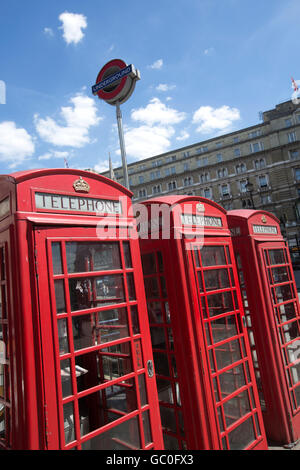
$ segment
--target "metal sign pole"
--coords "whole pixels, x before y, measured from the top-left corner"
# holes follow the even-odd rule
[[[122,160],[123,171],[124,181],[124,186],[128,189],[130,189],[129,184],[127,165],[125,146],[125,145],[122,122],[122,115],[119,101],[117,101],[116,104],[116,112],[118,128],[119,137],[121,154]]]

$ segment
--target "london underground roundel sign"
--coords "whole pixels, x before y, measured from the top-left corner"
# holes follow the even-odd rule
[[[135,87],[136,81],[140,79],[139,71],[132,65],[127,65],[123,60],[117,59],[113,59],[104,65],[98,74],[95,85],[91,88],[94,95],[98,95],[99,98],[113,105],[119,102],[120,104],[125,102],[131,95]]]

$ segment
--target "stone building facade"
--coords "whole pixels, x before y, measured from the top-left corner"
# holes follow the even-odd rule
[[[274,109],[263,112],[261,122],[256,125],[200,142],[140,161],[128,165],[130,188],[134,195],[134,202],[159,195],[174,194],[200,195],[212,199],[228,210],[232,209],[247,208],[264,209],[273,213],[280,219],[283,232],[296,258],[297,247],[300,242],[300,105],[289,101],[278,104]],[[115,179],[122,184],[123,180],[122,167],[114,169]],[[104,175],[109,176],[109,172],[105,172]]]

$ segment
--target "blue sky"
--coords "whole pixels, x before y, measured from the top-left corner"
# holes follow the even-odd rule
[[[132,96],[122,107],[127,159],[129,163],[256,124],[259,120],[259,111],[270,109],[280,102],[292,99],[291,76],[300,80],[299,32],[300,0],[151,0],[116,0],[112,3],[96,0],[25,0],[1,0],[0,11],[0,173],[9,173],[26,169],[64,167],[66,158],[71,168],[94,168],[100,171],[107,169],[109,153],[115,167],[121,163],[115,113],[115,108],[92,95],[91,89],[102,66],[111,59],[118,58],[135,65],[142,75]]]

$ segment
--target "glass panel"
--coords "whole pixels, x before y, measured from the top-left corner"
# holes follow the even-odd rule
[[[72,318],[73,336],[74,343],[74,347],[75,351],[88,347],[95,346],[95,323],[94,314],[91,315],[86,315],[76,316]]]
[[[273,278],[274,284],[279,283],[288,282],[290,279],[290,275],[288,266],[283,266],[285,267],[281,267],[273,268],[271,269]]]
[[[295,296],[294,295],[292,291],[290,283],[286,285],[282,285],[274,287],[275,295],[274,303],[280,303],[291,299]]]
[[[297,402],[297,405],[294,407],[296,408],[300,407],[300,386],[299,386],[295,388],[294,391]]]
[[[146,389],[145,375],[144,374],[140,374],[139,376],[138,374],[138,382],[140,395],[141,407],[142,407],[148,403]]]
[[[166,342],[165,331],[163,327],[151,327],[150,329],[152,348],[162,349],[166,350],[167,349]]]
[[[142,414],[143,427],[144,431],[145,445],[147,445],[151,443],[152,441],[151,431],[150,426],[149,411],[147,411],[143,413]]]
[[[61,246],[60,242],[53,242],[52,245],[52,254],[53,270],[53,274],[55,275],[64,273],[63,272],[62,264],[61,251]]]
[[[129,373],[132,372],[132,365],[130,343],[126,342],[100,350],[100,372],[103,377],[107,380],[112,380],[116,378]]]
[[[168,361],[168,356],[165,354],[161,352],[153,351],[153,355],[155,366],[155,368],[156,374],[161,375],[168,377],[170,376],[169,366]]]
[[[99,379],[99,363],[98,350],[93,352],[75,357],[75,369],[77,384],[77,388],[78,392],[85,390],[98,385],[104,381]]]
[[[140,435],[138,421],[138,417],[135,417],[128,420],[97,436],[90,440],[86,441],[82,444],[82,450],[136,450],[141,448],[140,439]]]
[[[289,304],[279,305],[281,306],[277,307],[277,311],[279,316],[279,321],[280,323],[288,321],[293,319],[296,318],[296,314],[295,307],[294,303],[287,303]]]
[[[166,277],[162,276],[160,278],[161,284],[162,296],[163,298],[167,298],[168,297],[167,292],[165,278]]]
[[[230,316],[223,317],[217,320],[211,321],[211,325],[213,338],[213,342],[216,343],[228,338],[229,338],[238,334],[235,315],[228,315]]]
[[[297,385],[300,381],[300,363],[297,364],[292,366],[291,366],[290,370],[293,383],[293,385]]]
[[[199,256],[198,249],[197,247],[193,247],[194,256],[195,256],[196,267],[200,267],[200,261]]]
[[[131,316],[132,326],[132,330],[134,335],[140,333],[139,321],[138,314],[138,309],[136,305],[134,305],[130,307]]]
[[[223,405],[225,418],[226,422],[226,426],[228,427],[251,410],[247,391],[245,391],[227,401]]]
[[[249,444],[255,440],[255,436],[252,418],[249,418],[230,432],[228,436],[229,444],[231,450],[241,450],[246,448]]]
[[[64,421],[64,422],[65,445],[72,441],[75,440],[74,421],[74,409],[73,402],[69,402],[69,403],[63,405]]]
[[[132,268],[132,262],[131,258],[130,245],[128,241],[124,242],[123,243],[123,249],[124,255],[125,267],[128,268]]]
[[[156,277],[152,277],[150,278],[144,278],[144,280],[146,295],[147,299],[156,298],[160,298],[159,291],[158,281]]]
[[[300,329],[296,319],[295,321],[292,322],[288,324],[283,325],[282,328],[284,339],[285,340],[284,342],[286,343],[300,336]]]
[[[292,363],[296,361],[300,358],[300,339],[298,340],[296,340],[287,346],[286,345],[286,350],[288,357],[289,363]]]
[[[203,266],[208,266],[227,265],[225,256],[224,247],[222,246],[203,246],[200,251],[201,255],[202,263]]]
[[[163,434],[164,445],[165,449],[172,450],[178,450],[180,449],[178,440],[174,437],[166,434]]]
[[[5,399],[5,366],[2,364],[0,364],[0,399],[1,397],[4,401]]]
[[[1,247],[0,250],[0,278],[1,280],[5,280],[6,279],[5,270],[5,254],[4,247]]]
[[[123,276],[119,274],[107,275],[99,277],[83,278],[75,278],[69,279],[69,283],[71,306],[71,310],[74,311],[109,305],[111,304],[125,302]]]
[[[239,366],[234,367],[219,375],[219,380],[221,392],[222,399],[226,398],[227,396],[243,386],[247,384],[246,383],[243,366],[239,364]]]
[[[142,261],[143,273],[144,275],[155,274],[156,272],[156,268],[155,253],[150,253],[142,255]]]
[[[66,312],[65,295],[64,280],[62,279],[60,280],[55,280],[54,282],[55,292],[56,306],[56,310],[57,314],[64,313]]]
[[[1,318],[3,319],[7,318],[7,313],[6,296],[6,292],[5,285],[1,286],[0,287],[0,320]]]
[[[119,246],[119,242],[66,242],[66,252],[68,271],[70,273],[76,273],[92,271],[101,271],[106,270],[121,269],[121,263]]]
[[[163,323],[163,317],[162,304],[161,302],[157,302],[153,301],[155,302],[147,302],[148,311],[149,321],[151,323]]]
[[[225,312],[229,312],[234,310],[231,292],[227,291],[228,292],[224,292],[216,294],[212,294],[207,296],[207,301],[209,313],[210,317],[214,316],[225,313]],[[206,308],[205,303],[204,301],[202,307],[203,305],[206,315]]]
[[[175,410],[172,408],[168,408],[164,406],[160,405],[160,409],[161,423],[163,428],[174,433],[177,433],[176,419]]]
[[[237,340],[233,340],[233,341],[225,343],[225,344],[219,346],[215,346],[214,350],[215,352],[215,356],[217,364],[217,369],[220,370],[233,363],[241,359],[242,358],[240,348],[239,341]]]
[[[270,265],[284,264],[286,263],[284,253],[284,249],[271,249],[273,250],[268,250],[270,262]]]
[[[158,268],[159,272],[163,272],[164,271],[164,267],[163,262],[162,254],[159,250],[157,253]]]
[[[157,385],[158,395],[159,401],[162,401],[167,403],[174,404],[174,401],[172,388],[172,384],[170,381],[159,378],[157,378],[156,383],[157,381]]]
[[[67,359],[61,361],[61,374],[62,392],[63,398],[68,397],[66,396],[72,395],[72,387],[71,374],[70,361],[71,360]]]
[[[128,291],[129,301],[132,301],[136,299],[135,287],[134,282],[134,278],[132,273],[128,273],[127,276],[127,281]]]
[[[102,344],[106,342],[117,340],[129,336],[127,313],[126,308],[122,308],[118,309],[113,309],[109,310],[101,311],[95,314],[96,321],[95,322],[95,344]]]
[[[228,288],[230,287],[230,283],[227,269],[215,269],[211,270],[203,271],[204,279],[206,290],[215,290],[219,289]]]
[[[0,403],[0,437],[3,439],[5,439],[6,435],[6,431],[7,427],[6,424],[7,418],[6,420],[6,415],[8,411],[4,404]]]
[[[197,273],[198,279],[198,283],[200,292],[203,292],[204,290],[203,286],[202,275],[201,271],[198,271]]]
[[[59,354],[61,355],[69,352],[68,332],[67,326],[67,322],[66,318],[62,318],[64,319],[59,319],[57,323],[58,327],[59,350]]]

